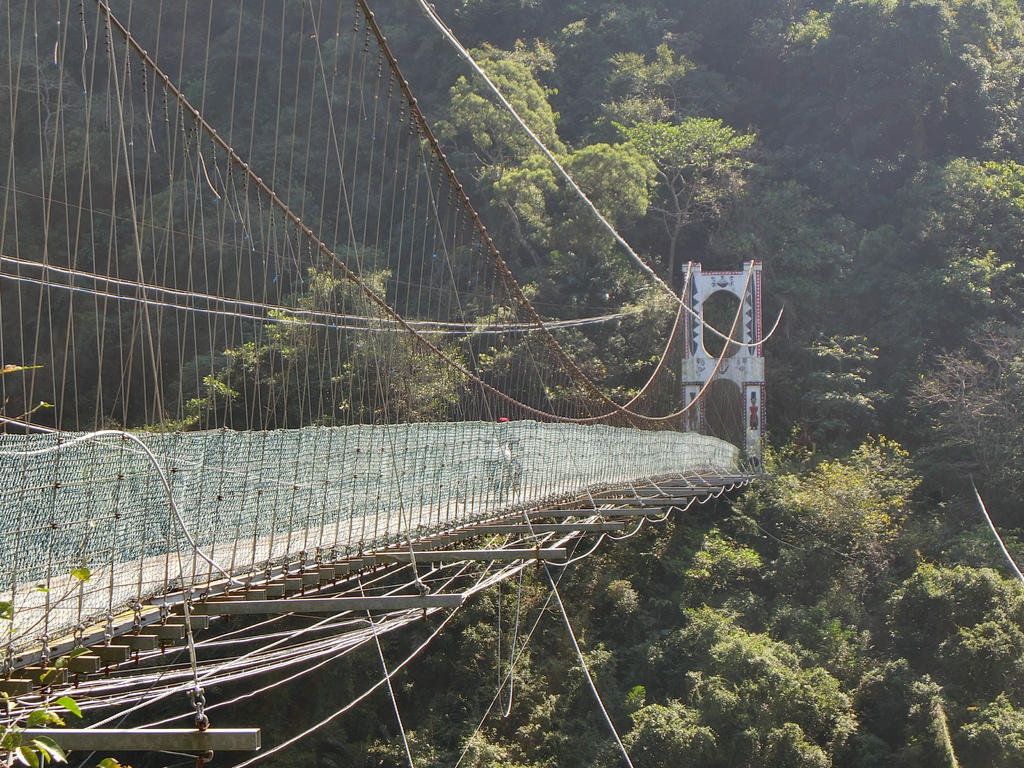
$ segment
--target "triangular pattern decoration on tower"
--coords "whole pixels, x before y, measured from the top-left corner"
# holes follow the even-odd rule
[[[703,271],[700,264],[690,264],[690,281],[684,298],[693,314],[688,317],[687,347],[684,351],[682,379],[685,402],[690,403],[697,399],[712,378],[734,382],[739,392],[735,405],[740,410],[745,455],[755,465],[760,465],[765,423],[764,399],[765,389],[761,310],[761,282],[762,266],[760,262],[746,262],[742,271]],[[704,344],[705,326],[692,318],[704,318],[704,307],[709,297],[718,292],[727,292],[740,300],[743,322],[736,327],[740,334],[738,342],[716,367],[716,358],[709,354]],[[709,429],[706,398],[702,398],[700,404],[691,411],[688,425],[691,430],[707,433]],[[718,328],[724,333],[729,328]]]

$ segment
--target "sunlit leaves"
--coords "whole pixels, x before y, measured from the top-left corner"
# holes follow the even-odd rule
[[[614,69],[608,86],[614,101],[604,106],[605,114],[614,121],[629,125],[639,123],[661,122],[673,119],[680,110],[684,93],[683,80],[687,73],[694,68],[694,64],[684,57],[678,55],[666,44],[661,44],[655,49],[653,60],[648,61],[642,54],[629,51],[615,54],[609,59]]]
[[[20,764],[34,768],[39,768],[50,763],[66,763],[67,759],[64,751],[52,737],[39,735],[27,740],[24,736],[24,729],[52,726],[58,727],[66,724],[56,710],[63,709],[80,718],[82,716],[80,706],[69,696],[61,696],[52,703],[46,702],[41,706],[29,712],[22,721],[0,726],[0,759],[4,759],[4,765]],[[49,672],[55,671],[58,667],[54,666]]]
[[[667,705],[651,704],[633,714],[633,728],[623,737],[633,759],[639,763],[650,768],[674,768],[678,766],[707,764],[709,759],[717,756],[718,746],[715,732],[709,727],[701,723],[699,711],[688,707],[677,701],[670,701]]]
[[[639,123],[630,126],[620,125],[621,134],[643,155],[656,165],[660,185],[651,207],[661,218],[669,241],[665,272],[673,276],[679,237],[687,226],[695,222],[712,220],[721,216],[730,200],[737,195],[744,183],[744,175],[753,165],[746,155],[757,138],[751,134],[740,134],[719,119],[692,117],[677,123]]]
[[[502,167],[517,163],[535,152],[535,145],[509,112],[496,99],[482,81],[461,77],[451,91],[450,118],[438,125],[439,134],[460,143],[469,140],[485,166]],[[525,48],[510,52],[487,46],[475,52],[478,63],[528,126],[549,149],[558,152],[565,151],[556,131],[556,115],[549,103],[550,91],[537,81],[538,62],[536,57],[524,56]]]

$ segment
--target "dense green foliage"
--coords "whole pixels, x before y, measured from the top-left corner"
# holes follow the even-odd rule
[[[570,2],[438,2],[440,12],[555,153],[562,156],[611,221],[668,282],[682,284],[681,264],[691,259],[713,268],[735,268],[750,258],[765,262],[767,315],[786,305],[782,328],[770,347],[771,423],[780,441],[795,428],[807,444],[849,448],[874,431],[894,436],[914,451],[933,442],[933,418],[946,450],[928,478],[944,476],[950,462],[982,468],[985,448],[954,437],[948,409],[926,407],[920,383],[944,372],[949,354],[978,358],[977,344],[1017,323],[1024,301],[1024,264],[1020,251],[1024,206],[1024,175],[1016,159],[1024,142],[1020,91],[1024,70],[1024,18],[1018,3],[1005,0],[855,0]],[[550,167],[451,56],[436,32],[415,18],[393,16],[391,7],[379,9],[406,70],[510,262],[547,312],[561,316],[620,303],[639,288],[619,250],[591,223],[586,222]],[[601,327],[591,335],[608,358],[625,355]],[[614,178],[615,195],[595,181]],[[593,276],[581,282],[567,262]]]
[[[821,462],[806,451],[772,459],[773,478],[754,487],[738,500],[692,510],[620,542],[608,542],[593,557],[555,577],[587,663],[636,766],[838,768],[1018,765],[1024,754],[1024,594],[1018,582],[1000,575],[997,545],[945,510],[921,501],[908,454],[890,441],[879,439],[862,443],[847,459]],[[623,764],[580,669],[543,569],[529,570],[520,589],[514,580],[475,598],[395,688],[416,766],[471,766],[475,768],[609,768]],[[390,699],[383,691],[362,710],[298,747],[285,764],[407,766]],[[319,695],[334,690],[344,701],[372,679],[380,664],[371,647],[362,660],[335,670],[316,684]],[[387,646],[386,657],[397,660],[431,628],[427,625]],[[517,652],[512,699],[499,681],[508,673],[513,644]],[[310,691],[304,685],[286,695],[300,710]]]
[[[692,259],[712,268],[735,268],[750,258],[765,262],[768,313],[785,304],[783,327],[768,348],[775,476],[737,501],[608,548],[567,575],[563,588],[584,654],[637,766],[1012,766],[1024,760],[1024,594],[975,514],[966,475],[974,473],[1006,530],[1020,525],[1023,348],[1019,329],[1024,290],[1021,88],[1024,77],[1024,17],[1018,3],[1000,0],[571,1],[452,0],[438,9],[630,242],[671,284],[681,285],[680,265]],[[586,218],[549,165],[520,135],[497,144],[512,128],[431,31],[382,7],[393,45],[495,237],[543,310],[564,317],[636,299],[639,286],[615,245]],[[491,768],[622,764],[588,692],[557,615],[546,616],[516,668],[516,694],[508,718],[497,707],[474,732],[507,661],[517,594],[506,589],[474,604],[399,694],[418,765],[466,765]],[[311,749],[322,763],[406,764],[399,740],[354,726]],[[576,341],[622,359],[620,387],[639,369],[604,328]],[[545,579],[536,573],[525,589],[522,608],[532,622],[544,599]],[[372,722],[393,732],[393,715],[382,700]]]
[[[767,348],[774,475],[741,498],[611,546],[567,573],[562,589],[589,665],[637,766],[845,767],[1016,766],[1024,763],[1024,597],[975,514],[966,475],[974,473],[1005,529],[1024,527],[1019,501],[1024,482],[1024,335],[1024,165],[1024,12],[1011,0],[439,0],[435,5],[514,105],[600,208],[666,281],[679,288],[686,260],[725,270],[755,258],[765,263],[767,316],[785,305],[782,327]],[[401,64],[451,161],[528,295],[546,317],[581,317],[641,304],[662,320],[671,315],[543,157],[407,1],[375,7]],[[543,572],[523,581],[522,628],[546,611],[515,669],[515,693],[508,718],[498,708],[475,730],[508,665],[519,599],[515,586],[477,598],[397,688],[417,767],[462,765],[477,768],[569,768],[620,764],[555,611],[546,605]],[[643,382],[663,342],[628,319],[559,336],[609,393],[630,394]],[[277,764],[405,765],[389,702],[384,696]],[[332,697],[351,699],[379,669],[374,654],[275,700],[332,710]],[[247,370],[269,363],[244,351],[189,395],[195,421],[230,407]],[[419,367],[420,381],[403,371],[405,411],[388,417],[429,418],[445,410],[441,374]],[[289,362],[276,381],[284,388],[317,339],[286,329],[278,340]],[[497,382],[513,381],[514,352],[499,348],[480,351]],[[222,88],[235,74],[213,63],[205,77]],[[248,136],[253,163],[275,149]],[[366,362],[354,357],[322,378],[335,379]],[[13,145],[29,139],[0,124],[0,135]],[[301,726],[285,718],[272,726],[292,733]],[[350,408],[363,407],[355,385]]]

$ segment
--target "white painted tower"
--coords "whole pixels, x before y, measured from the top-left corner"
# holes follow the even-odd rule
[[[761,262],[746,262],[741,272],[704,272],[700,264],[690,263],[691,278],[684,299],[694,314],[687,313],[682,376],[685,403],[691,404],[711,379],[729,381],[736,385],[736,405],[739,409],[745,437],[743,447],[746,457],[756,465],[760,465],[764,430],[764,362],[762,346],[761,285]],[[694,316],[703,318],[705,302],[717,292],[726,292],[736,297],[741,303],[740,320],[734,338],[746,346],[732,345],[715,373],[717,358],[708,354],[704,344],[705,333],[712,334]],[[690,412],[689,429],[705,433],[708,429],[706,405],[703,399]],[[731,323],[717,330],[728,335]]]

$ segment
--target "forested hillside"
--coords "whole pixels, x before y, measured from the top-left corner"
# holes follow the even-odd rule
[[[692,509],[603,545],[592,557],[554,573],[587,664],[636,768],[931,768],[1024,766],[1024,594],[980,514],[970,480],[976,481],[1013,553],[1024,555],[1024,203],[1024,13],[1016,0],[434,0],[438,12],[606,216],[666,283],[680,290],[690,261],[718,270],[763,261],[766,325],[783,309],[781,326],[767,344],[768,477],[736,497]],[[411,0],[375,0],[374,12],[439,142],[524,292],[546,319],[622,316],[555,332],[559,343],[619,403],[635,394],[657,365],[674,312]],[[0,316],[0,351],[20,350],[13,368],[48,372],[30,402],[5,381],[6,412],[30,414],[37,399],[57,404],[37,420],[71,430],[103,425],[241,429],[440,420],[458,415],[459,384],[397,343],[390,368],[364,348],[357,330],[321,369],[312,354],[328,342],[294,324],[257,346],[233,341],[214,356],[205,335],[170,353],[166,394],[126,385],[103,370],[145,380],[141,337],[103,346],[102,336],[120,331],[115,315],[68,303],[53,313],[83,318],[88,334],[61,322],[40,331],[9,309]],[[543,569],[474,598],[422,658],[394,677],[396,694],[416,768],[607,768],[624,764],[584,678]],[[350,219],[303,191],[340,187],[340,164],[273,164],[297,146],[329,142],[338,126],[307,121],[309,93],[292,86],[317,67],[297,3],[282,4],[281,41],[268,46],[238,0],[215,0],[199,35],[139,12],[132,28],[212,123],[233,126],[226,134],[252,166],[280,169],[267,183],[291,201],[297,215],[343,257]],[[91,229],[25,204],[3,250],[45,250],[48,241],[78,239],[89,270],[118,259],[129,283],[158,262],[154,251],[126,261],[116,246],[131,239],[114,161],[83,140],[86,130],[112,131],[106,110],[67,109],[59,160],[91,172],[90,203],[110,221]],[[265,744],[280,744],[381,678],[375,645],[254,705],[247,700],[223,720],[265,727]],[[263,765],[402,766],[408,763],[389,696],[378,695]],[[209,275],[270,285],[265,301],[311,312],[336,305],[357,316],[368,313],[366,298],[327,274],[253,260]],[[81,84],[47,79],[45,50],[16,121],[0,125],[0,144],[25,160],[28,188],[47,174],[78,186],[64,167],[32,167],[49,109]],[[572,402],[572,395],[515,376],[530,348],[492,336],[471,345],[477,375],[530,405]],[[189,246],[170,201],[184,195],[197,218],[223,209],[200,153],[190,180],[155,174],[148,203],[186,253]],[[366,252],[366,282],[413,319],[419,310],[407,278]],[[378,195],[356,194],[363,222],[391,216],[393,238],[416,231],[416,210],[387,210],[401,179],[391,175]],[[229,256],[249,249],[245,227],[222,212],[210,247]],[[402,659],[435,625],[425,624],[385,643],[382,656]],[[0,34],[0,86],[23,63]],[[291,410],[280,395],[301,378],[310,402]],[[485,320],[492,311],[482,291],[456,297]],[[342,62],[352,53],[341,36],[316,47]],[[192,291],[208,290],[184,258],[174,264]],[[427,248],[405,266],[427,275],[437,254]],[[369,142],[342,158],[358,165],[380,147]],[[351,24],[334,8],[323,12],[324,29]],[[394,389],[394,409],[377,408],[377,389]],[[284,94],[293,100],[287,111],[261,109]],[[252,219],[272,230],[276,213],[261,212]],[[233,104],[255,112],[234,122]]]
[[[635,766],[647,768],[728,768],[1012,767],[1024,761],[1024,665],[1024,593],[1017,582],[1004,578],[996,547],[970,520],[913,500],[919,486],[907,453],[878,438],[857,449],[844,461],[812,462],[807,454],[790,456],[775,466],[776,476],[735,502],[697,508],[621,542],[606,541],[599,552],[555,579],[598,688]],[[544,572],[536,572],[476,599],[395,687],[415,766],[494,768],[624,766],[582,673]],[[357,716],[348,716],[296,747],[285,764],[408,766],[390,698],[381,694]],[[272,711],[296,713],[288,718],[273,717],[268,740],[276,741],[360,691],[379,673],[380,661],[370,647],[359,661],[341,665],[309,687],[297,685],[275,699]],[[401,659],[430,626],[385,646],[388,660]],[[513,689],[498,684],[512,668]]]
[[[569,613],[612,716],[637,766],[1016,766],[1024,764],[1024,594],[984,525],[968,482],[973,475],[1004,533],[1021,527],[1024,367],[1024,179],[1021,89],[1024,84],[1024,14],[1013,0],[437,0],[438,11],[632,245],[678,289],[687,260],[728,269],[755,258],[766,265],[766,316],[785,306],[782,326],[767,347],[773,477],[732,502],[690,513],[603,550],[563,578]],[[495,768],[623,764],[582,677],[556,610],[544,607],[545,578],[538,573],[474,606],[398,690],[417,766],[459,765]],[[549,166],[410,3],[386,3],[377,9],[404,70],[485,221],[538,306],[554,318],[653,301],[628,261],[559,182]],[[323,764],[405,765],[389,702],[382,699],[375,715],[307,746],[302,758]],[[577,351],[617,349],[621,391],[628,391],[649,362],[608,327],[563,338]],[[515,671],[515,687],[507,717],[508,689],[476,730],[508,664],[508,653],[540,614],[540,623]]]
[[[1018,331],[1023,300],[1021,234],[1024,229],[1024,180],[1021,87],[1024,70],[1022,11],[1013,0],[884,1],[698,0],[618,2],[477,0],[437,3],[438,10],[521,112],[633,246],[673,285],[681,286],[685,261],[732,269],[753,258],[766,265],[766,317],[785,305],[784,323],[769,348],[771,426],[779,445],[796,436],[803,444],[830,451],[853,448],[868,434],[883,433],[912,449],[932,488],[961,492],[957,479],[973,471],[994,495],[1016,488],[1022,428],[1013,406],[1022,351]],[[411,83],[484,219],[541,308],[557,317],[648,300],[623,254],[564,189],[545,160],[425,19],[401,3],[385,3],[378,10]],[[621,350],[623,388],[631,385],[629,372],[646,363]],[[603,327],[577,344],[615,345],[616,336]]]

